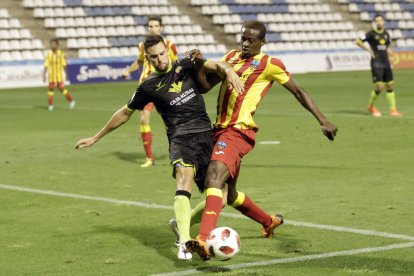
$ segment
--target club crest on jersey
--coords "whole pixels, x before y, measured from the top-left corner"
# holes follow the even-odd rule
[[[250,67],[253,71],[254,70],[259,66],[260,62],[257,60],[253,60],[250,65]]]
[[[176,83],[172,83],[168,91],[169,92],[176,93],[180,93],[182,88],[182,81],[180,81]]]
[[[217,148],[220,150],[224,149],[225,147],[226,149],[227,144],[225,142],[221,141],[220,140],[217,144]]]

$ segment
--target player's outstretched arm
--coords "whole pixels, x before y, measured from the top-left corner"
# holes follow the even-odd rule
[[[212,89],[220,80],[227,80],[230,86],[230,88],[234,88],[240,94],[244,94],[244,85],[240,78],[229,63],[225,62],[215,61],[207,60],[209,61],[204,62],[204,67],[207,73],[212,73],[216,76],[207,79],[210,83]],[[191,60],[204,60],[201,51],[198,49],[193,49],[185,53],[185,56],[191,58]]]
[[[143,64],[143,62],[141,61],[136,60],[122,73],[122,77],[125,79],[127,79],[130,75],[133,72],[137,71]]]
[[[359,39],[356,41],[356,45],[362,49],[368,51],[373,59],[375,58],[375,55],[371,48],[366,45],[365,44],[361,39]]]
[[[133,111],[128,110],[126,107],[122,107],[122,108],[115,112],[111,118],[101,130],[95,135],[91,137],[82,139],[77,142],[74,147],[76,149],[84,148],[85,147],[89,147],[93,145],[103,137],[109,133],[110,132],[116,129],[129,120],[130,116],[132,115]]]
[[[321,127],[323,133],[329,140],[333,141],[336,135],[337,131],[337,127],[328,120],[320,110],[308,93],[304,90],[295,82],[293,78],[290,78],[287,82],[282,85],[292,93],[295,97],[307,110],[311,112],[318,121]]]

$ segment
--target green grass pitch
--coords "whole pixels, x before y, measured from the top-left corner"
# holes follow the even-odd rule
[[[384,113],[382,118],[371,117],[365,110],[371,86],[369,72],[328,73],[296,75],[295,79],[310,93],[320,108],[339,129],[335,142],[330,142],[323,136],[315,119],[281,86],[275,84],[258,108],[255,119],[260,128],[255,149],[244,158],[238,187],[269,212],[277,212],[285,215],[287,223],[278,229],[275,237],[269,240],[260,238],[260,225],[246,219],[222,216],[218,225],[234,227],[241,237],[241,252],[229,262],[211,261],[203,264],[195,255],[192,262],[182,263],[177,260],[174,238],[167,225],[174,212],[161,206],[172,206],[175,188],[168,157],[168,145],[161,118],[154,112],[152,117],[153,143],[157,166],[142,170],[139,165],[145,157],[139,136],[139,118],[135,113],[129,122],[97,143],[94,147],[77,151],[72,148],[77,140],[95,134],[118,108],[127,102],[136,86],[136,82],[68,86],[77,102],[77,108],[70,111],[64,97],[56,92],[54,112],[47,112],[46,88],[29,88],[0,91],[0,275],[144,275],[168,273],[218,272],[222,275],[408,275],[414,272],[414,95],[412,70],[395,70],[397,104],[404,117],[392,118],[388,116],[385,94],[380,96],[377,107]],[[88,196],[157,204],[161,208],[149,208],[124,204],[5,189],[4,185]],[[321,225],[338,226],[375,231],[372,235],[316,228]],[[214,118],[217,88],[205,96],[208,113]],[[381,236],[378,232],[406,235],[400,238]],[[192,205],[205,197],[194,191]],[[228,206],[222,211],[228,214],[238,214]],[[393,248],[395,244],[406,244],[406,248]],[[278,144],[261,144],[266,141],[278,141]],[[196,226],[191,229],[194,236],[198,231]],[[301,222],[312,223],[309,228]],[[336,252],[346,252],[337,257]],[[362,254],[359,249],[368,250]]]

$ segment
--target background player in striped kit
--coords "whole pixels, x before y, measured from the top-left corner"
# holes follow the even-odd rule
[[[53,112],[54,108],[54,90],[56,85],[66,98],[69,102],[69,108],[72,109],[75,107],[75,102],[70,94],[64,85],[65,77],[67,77],[67,70],[65,54],[62,50],[59,49],[59,41],[56,39],[50,39],[50,47],[51,49],[46,56],[44,64],[44,69],[43,78],[46,83],[48,75],[48,110]]]
[[[152,144],[152,134],[150,124],[150,120],[151,112],[155,104],[151,102],[152,103],[148,103],[140,113],[140,128],[141,136],[144,148],[146,154],[146,158],[145,162],[140,166],[144,168],[154,165],[154,159],[151,148]],[[139,80],[139,84],[143,82],[154,70],[154,69],[145,57],[144,52],[144,46],[142,42],[138,46],[139,53],[137,58],[123,74],[123,78],[128,78],[131,72],[137,71],[141,68],[142,69],[141,74]],[[149,16],[147,20],[147,31],[148,35],[160,35],[162,31],[162,18],[159,16]],[[176,47],[172,42],[165,38],[164,39],[170,60],[172,62],[178,59]]]

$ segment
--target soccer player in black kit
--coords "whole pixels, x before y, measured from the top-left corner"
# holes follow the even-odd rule
[[[357,45],[361,48],[369,52],[371,56],[371,69],[374,86],[374,90],[371,91],[368,107],[368,111],[375,117],[380,117],[381,113],[374,105],[376,100],[379,95],[385,88],[387,92],[387,99],[389,103],[390,110],[389,112],[390,116],[394,116],[398,117],[403,115],[396,109],[396,97],[393,88],[393,75],[390,63],[390,58],[392,57],[391,40],[389,33],[384,28],[385,23],[383,15],[375,15],[373,22],[373,29],[357,40]],[[368,42],[369,46],[365,45],[364,42]]]
[[[208,88],[207,79],[202,60],[191,60],[187,58],[171,63],[168,56],[168,52],[163,38],[158,35],[149,35],[144,42],[145,55],[156,71],[138,86],[134,95],[126,105],[114,113],[112,117],[102,129],[94,136],[80,140],[75,144],[76,149],[92,146],[99,140],[107,134],[129,120],[135,110],[142,110],[147,103],[153,101],[166,126],[169,143],[169,154],[171,163],[173,167],[173,175],[176,179],[176,188],[174,204],[174,209],[179,235],[178,260],[191,260],[192,254],[185,251],[185,242],[190,239],[190,228],[191,210],[190,201],[193,179],[201,192],[204,190],[204,180],[213,147],[211,136],[211,123],[207,115],[202,95]],[[223,62],[216,62],[215,73],[224,78],[239,91],[243,93],[243,84],[230,65]]]

